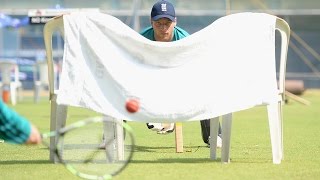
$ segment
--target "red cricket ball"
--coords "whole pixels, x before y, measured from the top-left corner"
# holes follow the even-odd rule
[[[139,109],[139,101],[135,99],[129,99],[128,101],[127,99],[125,106],[128,112],[130,113],[134,113],[138,111]]]

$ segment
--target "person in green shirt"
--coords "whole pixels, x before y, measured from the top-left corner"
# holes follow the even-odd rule
[[[28,120],[17,113],[13,110],[8,107],[1,99],[0,101],[0,139],[5,141],[6,142],[14,144],[39,144],[41,141],[41,136],[37,128],[33,125]]]
[[[160,0],[153,5],[151,12],[151,26],[147,28],[140,32],[141,35],[150,40],[155,41],[167,42],[176,41],[189,36],[189,33],[177,26],[177,18],[175,14],[175,9],[173,5],[169,2],[165,0]],[[170,133],[174,131],[174,123],[165,124],[159,123],[147,123],[148,128],[158,132],[159,134],[163,134]],[[204,142],[209,145],[210,131],[210,119],[200,121],[202,133],[202,137]],[[221,147],[222,143],[221,136],[221,129],[219,126],[219,134],[217,138],[217,147]]]
[[[158,41],[165,42],[176,41],[188,36],[189,36],[189,33],[182,29],[177,26],[176,27],[177,21],[177,19],[175,15],[175,10],[173,6],[170,2],[162,0],[163,1],[159,1],[153,5],[151,12],[151,26],[143,30],[140,34],[148,39],[152,40],[153,41]]]

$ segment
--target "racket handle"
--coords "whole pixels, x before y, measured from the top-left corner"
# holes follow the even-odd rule
[[[183,153],[183,139],[182,124],[180,121],[179,123],[175,123],[175,137],[176,149],[176,153]]]

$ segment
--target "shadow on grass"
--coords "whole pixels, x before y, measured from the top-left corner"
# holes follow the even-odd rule
[[[210,154],[208,154],[208,156],[204,158],[186,158],[185,156],[178,158],[157,158],[148,160],[142,159],[134,159],[129,162],[131,163],[136,164],[151,163],[149,164],[158,163],[160,164],[165,163],[215,163],[230,164],[228,163],[222,163],[221,161],[221,157],[217,157],[217,159],[213,160],[210,159]],[[164,147],[146,146],[140,146],[136,145],[134,150],[136,154],[140,152],[145,153],[167,153],[176,154],[176,153],[175,150],[175,146]],[[230,158],[230,163],[243,164],[266,164],[271,163],[272,165],[272,159],[265,158],[261,157],[257,157],[255,158],[249,157],[251,158],[240,158],[234,159]],[[207,146],[184,146],[184,150],[183,154],[192,153],[196,153],[198,150],[209,149]],[[218,152],[222,150],[220,149],[218,150],[217,151],[217,156],[219,156]],[[181,154],[182,153],[177,153],[177,154]]]
[[[0,161],[0,165],[7,165],[22,164],[54,164],[54,163],[48,160],[9,160],[5,161]]]
[[[238,158],[230,161],[232,162],[230,163],[243,164],[273,164],[272,159],[258,158]]]
[[[230,163],[235,164],[272,164],[272,160],[262,159],[257,158],[253,159],[242,159],[232,160],[231,158],[229,163],[222,163],[221,160],[221,158],[217,158],[216,160],[211,160],[210,157],[204,158],[188,158],[182,157],[184,158],[165,158],[145,160],[140,160],[134,159],[136,160],[131,160],[130,163],[135,164],[144,164],[144,163],[148,164],[148,163],[152,164],[156,164],[175,163],[179,163],[186,164],[191,163],[189,164],[199,163],[203,164],[204,163],[209,163],[226,164],[230,164]]]
[[[208,158],[187,158],[183,157],[185,158],[168,158],[149,160],[131,160],[130,163],[135,164],[146,164],[144,163],[157,164],[157,163],[161,164],[166,163],[164,164],[173,163],[181,163],[186,164],[191,163],[189,164],[202,163],[213,163],[211,162],[221,163],[221,159],[219,158],[215,160],[211,160],[208,156]]]
[[[160,150],[172,150],[172,152],[175,152],[176,147],[174,146],[165,147],[165,146],[158,147],[154,146],[143,146],[135,145],[134,147],[134,151],[137,152],[156,152],[158,151],[162,153],[164,152]],[[195,152],[202,148],[209,149],[207,146],[184,146],[185,152]]]
[[[130,161],[130,163],[135,164],[140,164],[148,163],[152,164],[157,163],[182,163],[186,164],[191,163],[189,164],[200,163],[210,163],[214,162],[221,163],[221,158],[217,158],[216,160],[211,160],[208,153],[208,157],[204,158],[187,158],[183,155],[185,157],[175,158],[171,158],[173,157],[167,158],[157,158],[148,160],[142,159],[134,159]],[[134,151],[137,153],[141,152],[143,153],[147,152],[148,153],[167,153],[176,154],[176,146],[169,146],[164,147],[164,146],[159,147],[153,146],[143,146],[135,145]],[[184,146],[184,152],[182,153],[177,153],[178,154],[190,153],[194,153],[198,151],[200,149],[210,149],[206,146]]]

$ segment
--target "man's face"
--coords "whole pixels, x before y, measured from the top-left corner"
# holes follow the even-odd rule
[[[156,41],[168,42],[172,41],[173,35],[173,31],[176,24],[176,22],[174,22],[167,18],[161,18],[155,21],[151,21],[152,26],[154,30],[154,36]]]

